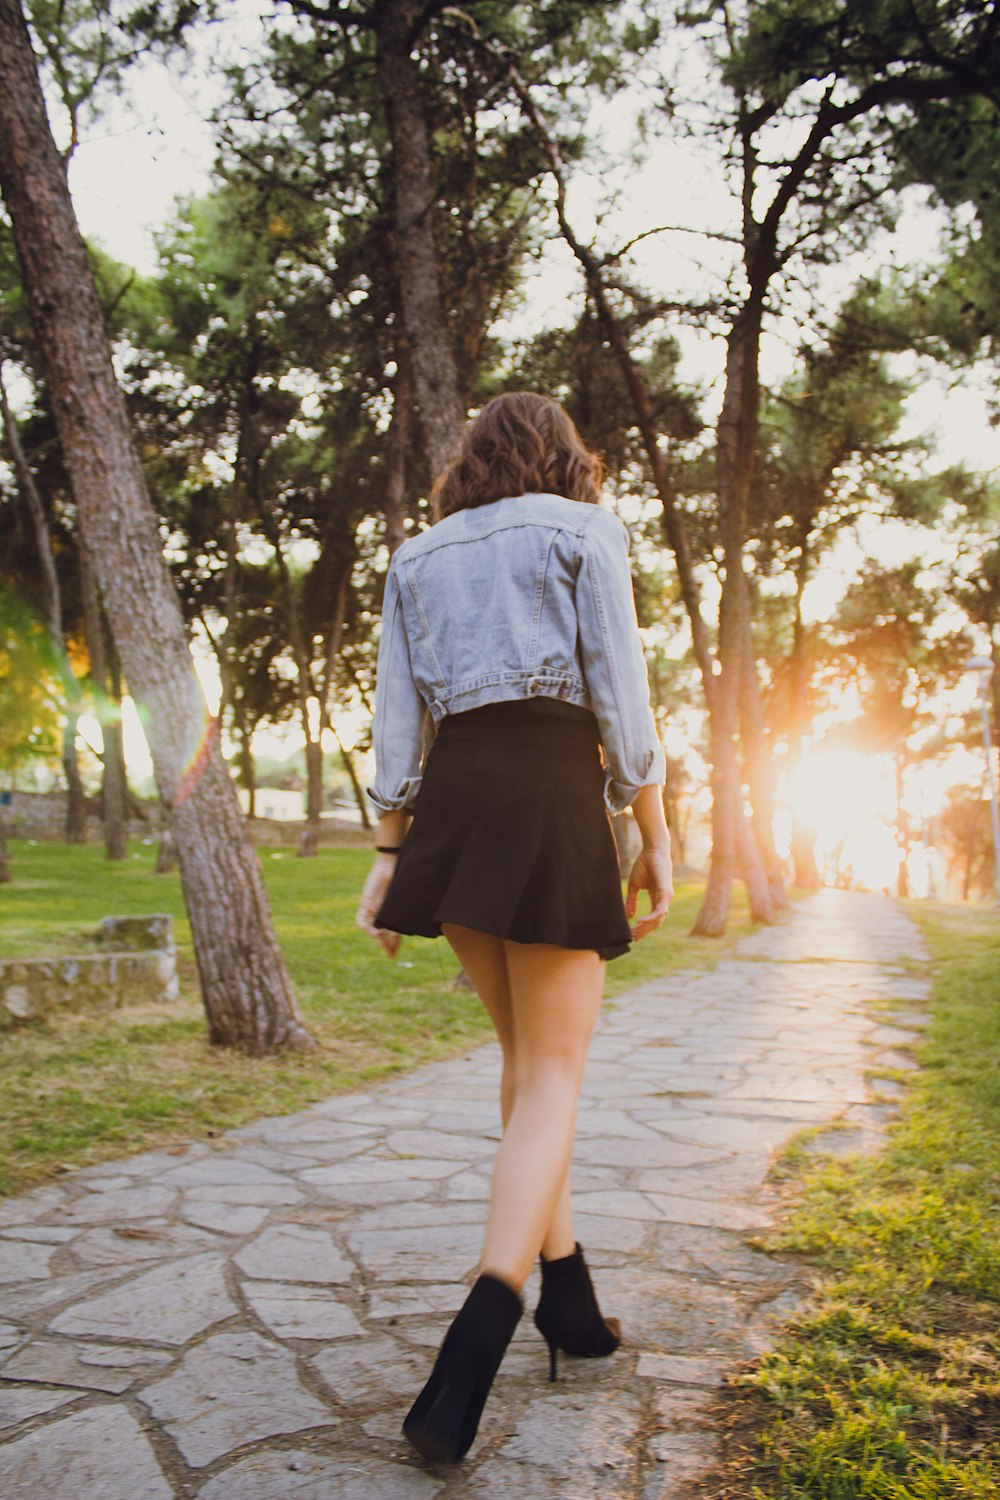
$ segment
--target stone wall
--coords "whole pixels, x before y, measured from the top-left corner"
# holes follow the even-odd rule
[[[64,790],[41,793],[14,790],[11,794],[11,803],[3,809],[7,837],[54,841],[64,838],[67,797]],[[162,810],[159,802],[151,801],[142,805],[148,812],[148,821],[133,818],[128,821],[128,837],[158,837],[162,822]],[[86,798],[86,814],[85,829],[87,840],[97,842],[104,839],[99,798]]]
[[[14,791],[10,805],[4,809],[7,837],[59,842],[64,838],[66,811],[66,793],[61,791],[38,793]],[[304,822],[258,818],[247,824],[254,844],[297,846],[305,826]],[[343,844],[373,844],[374,833],[363,830],[358,822],[327,816],[321,821],[319,843],[325,846]],[[130,819],[128,825],[129,838],[160,840],[164,822],[161,804],[152,800],[143,804],[148,816],[147,820]],[[88,842],[100,843],[104,837],[98,798],[88,798],[87,802],[86,837]]]
[[[158,914],[145,917],[111,917],[104,919],[94,937],[101,951],[57,957],[23,958],[0,960],[0,1031],[48,1015],[62,1008],[103,1010],[136,1003],[174,1001],[178,995],[175,948],[170,915]]]

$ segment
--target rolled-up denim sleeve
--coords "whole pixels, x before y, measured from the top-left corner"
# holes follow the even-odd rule
[[[372,738],[375,761],[374,784],[366,789],[370,799],[381,812],[411,807],[418,795],[421,782],[426,707],[414,680],[404,621],[397,570],[391,563],[386,579],[378,655]]]
[[[584,533],[582,558],[577,584],[577,611],[582,664],[608,764],[604,798],[610,811],[617,814],[629,806],[642,786],[662,784],[665,778],[665,759],[650,705],[648,679],[639,632],[628,560],[628,538],[624,527],[612,513],[598,510]]]

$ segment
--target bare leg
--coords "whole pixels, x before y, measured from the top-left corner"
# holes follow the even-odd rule
[[[507,964],[503,940],[481,932],[452,924],[444,924],[444,933],[493,1022],[502,1051],[502,1068],[500,1098],[502,1125],[506,1129],[514,1101],[515,1056],[514,1025]],[[572,1217],[570,1172],[567,1171],[552,1220],[541,1246],[541,1252],[548,1261],[573,1254],[576,1243]]]
[[[568,1182],[580,1083],[603,992],[604,963],[594,950],[568,950],[547,945],[510,943],[449,924],[444,931],[494,1021],[504,1054],[502,1101],[505,1129],[496,1160],[481,1269],[521,1290],[540,1247],[549,1260],[570,1254],[574,1248]]]
[[[574,1139],[578,1098],[587,1054],[603,993],[604,963],[595,950],[569,950],[546,945],[505,943],[514,1025],[514,1103],[496,1159],[481,1269],[519,1288],[524,1283],[553,1220],[568,1173]]]

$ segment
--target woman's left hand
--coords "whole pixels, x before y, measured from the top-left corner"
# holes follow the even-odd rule
[[[626,902],[626,915],[631,923],[636,917],[639,893],[645,889],[649,893],[651,909],[647,915],[639,917],[631,928],[633,940],[640,941],[664,923],[673,895],[672,863],[668,845],[662,848],[643,848],[633,863],[629,878]]]
[[[364,886],[355,919],[357,925],[380,945],[389,957],[394,957],[398,951],[401,943],[401,934],[374,926],[374,919],[389,889],[396,868],[396,855],[377,854]]]

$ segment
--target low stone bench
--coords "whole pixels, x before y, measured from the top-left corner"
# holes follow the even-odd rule
[[[146,917],[105,917],[94,936],[100,951],[53,957],[0,959],[0,1030],[45,1016],[61,1008],[109,1009],[129,1003],[174,1001],[179,994],[171,916],[157,913]]]

